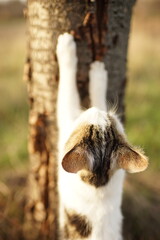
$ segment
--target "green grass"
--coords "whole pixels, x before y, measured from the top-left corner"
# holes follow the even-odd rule
[[[1,59],[0,70],[1,81],[0,88],[1,101],[0,102],[0,149],[0,167],[2,173],[6,169],[15,169],[22,166],[27,159],[27,134],[28,128],[27,124],[28,114],[28,110],[26,89],[26,85],[22,81],[24,61],[25,59],[25,48],[26,44],[25,35],[25,27],[24,20],[13,20],[12,22],[4,21],[0,23],[1,32],[0,33],[0,45],[2,46],[0,52]]]
[[[138,20],[135,18],[133,22],[133,28],[131,36],[130,46],[129,51],[129,77],[130,81],[128,83],[126,98],[127,116],[127,132],[131,141],[135,144],[137,144],[143,147],[148,155],[150,159],[150,169],[155,170],[160,170],[160,163],[159,159],[160,153],[160,124],[159,126],[160,118],[160,86],[159,82],[160,70],[160,55],[157,53],[160,52],[160,35],[158,35],[157,21],[150,21],[150,18],[146,20],[145,24],[145,31],[142,31],[142,24],[138,25]],[[147,23],[150,23],[148,27],[147,29]]]

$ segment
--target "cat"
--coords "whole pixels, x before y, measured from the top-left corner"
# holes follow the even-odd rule
[[[123,183],[125,171],[133,173],[142,171],[146,169],[148,165],[148,159],[141,150],[129,144],[125,134],[123,126],[114,111],[108,111],[106,103],[106,97],[108,76],[103,62],[97,61],[91,63],[89,74],[89,91],[91,104],[91,108],[84,111],[81,110],[80,101],[77,89],[76,83],[77,65],[76,44],[72,35],[67,32],[59,36],[56,53],[59,65],[59,72],[60,76],[57,105],[57,117],[59,132],[59,164],[58,168],[59,175],[58,186],[60,202],[59,218],[60,232],[60,240],[122,240],[122,223],[121,204]]]

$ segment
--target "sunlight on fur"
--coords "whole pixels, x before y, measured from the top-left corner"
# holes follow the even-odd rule
[[[111,108],[106,100],[107,96],[108,74],[106,69],[104,63],[97,61],[91,63],[89,74],[89,90],[91,106],[88,110],[82,111],[76,84],[77,63],[76,44],[72,35],[65,33],[59,36],[57,47],[57,55],[59,66],[60,80],[59,84],[57,108],[57,115],[59,131],[59,183],[58,187],[60,200],[60,207],[59,211],[60,217],[60,239],[64,240],[78,240],[82,239],[93,240],[122,240],[122,223],[121,204],[123,184],[125,170],[129,172],[139,172],[145,170],[148,165],[148,160],[142,151],[128,143],[123,127],[116,113],[117,105],[117,101]]]

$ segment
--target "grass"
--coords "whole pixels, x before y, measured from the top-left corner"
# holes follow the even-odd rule
[[[159,159],[160,153],[160,124],[160,110],[159,106],[160,98],[160,86],[159,82],[160,70],[160,56],[158,53],[160,50],[159,17],[154,4],[159,2],[153,1],[151,6],[151,1],[148,1],[148,8],[143,6],[144,2],[138,1],[136,8],[136,14],[133,19],[132,24],[132,28],[129,51],[128,74],[129,80],[126,95],[126,117],[127,121],[126,126],[127,134],[132,143],[143,147],[150,160],[150,162],[148,170],[141,174],[129,175],[126,182],[123,204],[124,222],[124,234],[126,240],[131,240],[135,239],[144,240],[158,240],[159,238],[160,210],[159,206],[160,198],[158,194],[160,190],[159,177],[160,163]],[[155,14],[153,14],[154,10],[155,8]]]
[[[130,40],[128,68],[128,76],[129,80],[126,93],[126,130],[130,140],[134,144],[142,146],[145,150],[150,159],[150,165],[148,170],[142,174],[128,175],[126,183],[123,203],[124,221],[124,233],[127,240],[159,240],[160,211],[159,204],[160,199],[158,194],[160,190],[160,184],[158,180],[158,176],[160,168],[160,163],[159,159],[160,153],[160,125],[159,127],[160,117],[159,105],[160,99],[160,86],[159,82],[160,70],[160,55],[157,53],[160,52],[159,17],[157,9],[150,1],[148,7],[140,1],[138,1],[132,24],[132,31]],[[25,35],[25,20],[13,20],[12,22],[4,20],[0,22],[0,46],[3,46],[0,50],[1,61],[0,66],[0,73],[1,79],[0,92],[1,96],[0,109],[0,177],[0,240],[9,239],[11,235],[13,240],[23,240],[22,230],[23,212],[25,197],[25,182],[28,166],[27,144],[28,126],[28,109],[26,89],[26,85],[22,82],[23,68],[25,57],[26,38]]]
[[[144,148],[150,159],[150,169],[156,171],[160,171],[160,163],[159,159],[160,153],[160,128],[159,124],[160,120],[160,111],[159,107],[160,97],[160,86],[159,82],[160,70],[160,55],[157,53],[160,52],[160,47],[159,43],[160,41],[159,28],[157,23],[158,19],[156,16],[145,15],[148,8],[141,16],[141,12],[137,12],[137,16],[133,19],[132,28],[132,32],[130,41],[129,56],[129,62],[128,66],[129,70],[129,81],[127,89],[126,101],[127,111],[127,130],[129,137],[134,144],[138,144]],[[142,7],[140,2],[139,4],[138,8]]]
[[[27,159],[27,121],[28,117],[27,108],[27,100],[26,87],[24,83],[22,83],[23,69],[24,62],[25,58],[25,26],[24,21],[14,20],[12,22],[4,21],[0,23],[1,32],[0,33],[0,45],[3,46],[0,51],[1,60],[0,69],[1,82],[0,89],[1,98],[0,107],[0,136],[1,134],[0,143],[1,150],[0,153],[0,167],[1,171],[12,169],[16,168],[23,164]]]

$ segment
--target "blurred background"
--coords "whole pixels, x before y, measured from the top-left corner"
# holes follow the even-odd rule
[[[140,174],[128,175],[126,180],[123,204],[124,220],[124,232],[126,239],[147,240],[156,240],[160,239],[160,234],[159,230],[160,222],[160,182],[159,178],[160,168],[160,67],[160,0],[137,0],[134,10],[132,20],[128,54],[128,81],[126,95],[126,130],[128,137],[133,144],[141,146],[149,157],[150,163],[148,170]],[[23,10],[25,7],[25,1],[10,1],[0,0],[0,100],[0,200],[0,240],[10,239],[14,240],[23,239],[22,231],[23,211],[26,191],[25,186],[27,173],[29,168],[29,164],[27,152],[28,118],[28,104],[26,87],[26,83],[22,81],[23,72],[26,50],[26,21],[23,15]]]

